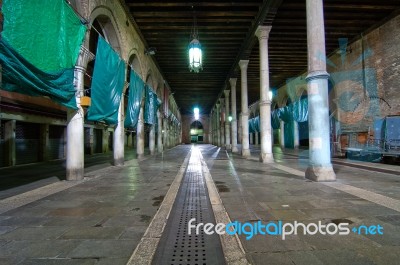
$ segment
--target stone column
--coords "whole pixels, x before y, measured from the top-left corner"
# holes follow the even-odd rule
[[[271,117],[271,100],[269,97],[269,72],[268,49],[268,39],[271,28],[271,26],[259,26],[255,33],[258,38],[259,42],[260,66],[260,128],[261,140],[260,161],[264,163],[270,163],[274,162],[272,151],[272,140]]]
[[[128,149],[132,148],[133,144],[132,137],[132,133],[129,132],[127,135],[127,140],[126,144],[128,148]]]
[[[217,135],[216,145],[219,146],[221,145],[221,140],[220,119],[220,103],[217,103],[216,106],[216,125],[217,131],[216,129]]]
[[[124,151],[125,146],[124,144],[125,132],[124,123],[125,119],[124,106],[124,98],[125,92],[128,87],[129,83],[125,83],[124,92],[122,95],[118,111],[118,122],[116,128],[115,127],[113,138],[114,136],[113,143],[113,162],[114,166],[120,166],[124,165]]]
[[[224,90],[225,98],[225,146],[227,150],[231,150],[230,130],[230,123],[229,118],[230,114],[229,107],[229,99],[230,90]]]
[[[231,88],[231,97],[232,113],[231,130],[232,134],[231,138],[232,147],[232,151],[233,153],[237,153],[238,151],[237,143],[238,143],[237,139],[238,135],[237,126],[237,117],[236,98],[236,85],[237,79],[235,78],[230,78],[229,80]]]
[[[94,59],[94,56],[89,50],[82,46],[78,57],[77,64],[74,71],[76,92],[77,110],[69,109],[67,111],[67,132],[66,155],[66,180],[79,180],[83,179],[84,173],[84,111],[80,104],[80,99],[84,94],[84,77],[87,65],[89,61]]]
[[[247,69],[249,61],[250,60],[241,60],[240,59],[239,64],[241,71],[241,96],[242,122],[241,120],[242,128],[242,156],[245,157],[249,157],[250,155],[249,142],[249,132],[248,121],[249,115],[248,104],[247,73]]]
[[[137,126],[137,132],[136,136],[137,140],[137,156],[138,158],[142,158],[144,155],[145,138],[144,125],[144,105],[142,101],[141,104],[138,121]]]
[[[163,122],[162,115],[162,114],[159,109],[157,112],[157,120],[158,124],[157,129],[157,148],[159,153],[163,152],[162,134],[162,120]]]
[[[253,139],[253,133],[249,133],[249,143],[250,145],[254,145],[254,140],[253,142],[254,137]]]
[[[150,129],[149,136],[149,144],[150,154],[153,155],[155,154],[155,124],[153,124]]]
[[[211,110],[209,117],[209,128],[208,143],[211,144],[213,143],[213,110]]]
[[[294,129],[293,127],[294,133],[294,148],[297,149],[299,148],[299,135],[298,122],[294,121],[293,120]]]
[[[325,50],[325,36],[323,10],[323,0],[306,0],[307,22],[308,65],[307,86],[308,90],[309,130],[309,166],[306,171],[305,177],[315,181],[336,181],[336,176],[331,165],[330,146],[330,131],[328,97],[328,80],[329,75],[326,71]]]
[[[168,143],[168,119],[164,117],[163,120],[163,132],[164,130],[163,135],[163,150],[165,150],[169,148]]]
[[[285,148],[284,132],[284,122],[282,121],[280,121],[280,132],[279,137],[280,135],[279,143],[280,141],[280,145],[282,149]]]
[[[4,126],[5,134],[4,138],[5,142],[5,153],[6,159],[5,164],[8,166],[15,166],[16,164],[16,122],[15,120],[6,121]]]

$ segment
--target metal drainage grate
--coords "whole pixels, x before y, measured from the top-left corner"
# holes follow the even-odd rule
[[[157,265],[162,264],[174,265],[177,264],[185,265],[194,264],[200,265],[213,264],[225,264],[222,249],[218,235],[207,235],[202,232],[197,235],[193,229],[191,235],[188,234],[188,223],[193,217],[197,221],[192,224],[203,223],[215,223],[210,202],[208,198],[208,194],[201,168],[200,158],[196,149],[193,150],[189,164],[172,210],[152,263]]]

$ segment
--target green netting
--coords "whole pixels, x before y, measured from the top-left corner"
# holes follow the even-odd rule
[[[72,68],[76,63],[80,48],[86,29],[69,5],[63,0],[3,0],[2,11],[4,15],[4,20],[2,36],[18,53],[33,65],[43,71],[48,72],[57,72],[66,68]]]
[[[156,94],[155,94],[150,86],[146,85],[145,88],[145,95],[144,118],[144,122],[152,125],[157,123],[157,110],[159,106],[159,101]]]
[[[119,56],[103,38],[99,36],[97,47],[96,57],[93,76],[92,78],[91,95],[91,106],[89,107],[87,119],[91,121],[102,121],[108,124],[117,124],[118,120],[118,109],[120,104],[124,82],[125,76],[125,63]]]
[[[74,75],[74,70],[73,68],[61,70],[59,73],[51,74],[46,73],[36,68],[22,57],[14,50],[2,39],[0,39],[0,62],[2,66],[2,83],[1,88],[8,91],[21,93],[33,96],[47,96],[56,102],[62,105],[73,109],[77,108],[75,97],[75,89],[73,85]]]
[[[126,128],[135,128],[137,124],[140,111],[140,107],[143,95],[144,87],[144,83],[141,79],[138,74],[131,70],[130,73],[130,80],[129,91],[128,104],[126,114],[125,123],[124,123]]]

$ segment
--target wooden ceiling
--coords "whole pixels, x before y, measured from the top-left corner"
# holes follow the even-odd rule
[[[240,59],[250,59],[248,71],[249,105],[259,99],[259,61],[258,42],[253,33],[259,24],[272,25],[269,41],[270,87],[279,87],[287,79],[305,72],[307,68],[307,48],[305,0],[263,0],[188,1],[184,0],[166,1],[151,1],[125,0],[125,4],[131,13],[148,46],[156,48],[157,52],[154,57],[171,89],[182,114],[192,114],[195,106],[200,108],[201,113],[208,114],[222,92],[229,84],[229,77],[241,77],[237,64]],[[324,4],[327,54],[331,53],[338,48],[338,38],[353,39],[400,9],[400,0],[325,0]],[[194,17],[196,17],[199,39],[203,47],[203,70],[199,73],[191,73],[188,68],[187,47],[191,39]],[[240,78],[238,78],[237,89],[237,105],[240,112]]]

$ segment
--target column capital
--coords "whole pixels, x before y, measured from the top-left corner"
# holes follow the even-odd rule
[[[81,68],[86,69],[88,63],[94,59],[95,57],[95,55],[89,51],[89,49],[82,45],[80,49],[78,58],[76,66],[77,69]]]
[[[272,27],[273,26],[258,26],[258,27],[255,33],[255,36],[257,36],[259,40],[263,39],[267,39],[269,38],[269,34]]]
[[[236,87],[237,79],[238,78],[230,78],[229,80],[231,87],[232,89],[232,87]]]
[[[240,59],[239,64],[241,71],[247,70],[247,65],[248,67],[249,60],[241,60]]]
[[[224,100],[228,99],[229,101],[229,98],[230,90],[224,90],[225,97],[226,99]]]
[[[306,78],[305,78],[307,82],[315,79],[328,79],[330,75],[326,71],[322,70],[323,71],[315,71],[309,72]]]

